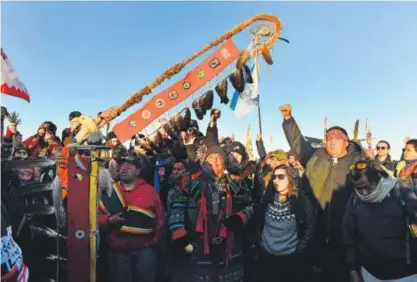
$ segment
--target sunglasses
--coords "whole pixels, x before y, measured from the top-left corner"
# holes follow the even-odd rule
[[[273,180],[280,179],[278,180],[283,180],[288,176],[284,174],[274,174],[273,176]]]
[[[388,148],[386,147],[378,147],[377,145],[376,149],[379,150],[384,150]]]

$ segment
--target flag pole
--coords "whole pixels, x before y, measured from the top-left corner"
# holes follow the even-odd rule
[[[262,134],[262,119],[261,115],[260,98],[260,93],[258,93],[258,101],[257,106],[258,112],[258,116],[259,132],[261,136]],[[255,62],[256,71],[257,69],[256,76],[258,76],[254,79],[257,79],[259,84],[259,65],[257,60],[255,56],[254,60]]]

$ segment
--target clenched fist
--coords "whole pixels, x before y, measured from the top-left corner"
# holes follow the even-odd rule
[[[280,110],[284,119],[287,120],[291,118],[292,114],[291,115],[292,111],[292,106],[290,104],[286,104],[281,106],[280,105]]]
[[[118,107],[113,106],[108,109],[104,111],[99,113],[98,117],[96,118],[96,122],[98,127],[101,128],[109,121],[113,119],[118,116],[117,109]]]

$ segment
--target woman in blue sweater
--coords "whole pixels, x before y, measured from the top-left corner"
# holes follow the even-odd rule
[[[303,190],[298,189],[294,171],[290,166],[284,165],[279,165],[273,171],[272,178],[262,199],[262,202],[256,217],[256,223],[258,228],[259,244],[259,279],[263,282],[274,281],[287,282],[295,282],[307,280],[304,266],[306,261],[306,251],[311,241],[314,229],[315,221],[315,215],[312,203]]]

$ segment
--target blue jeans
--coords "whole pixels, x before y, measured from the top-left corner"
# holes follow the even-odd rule
[[[109,262],[112,282],[154,282],[156,277],[157,267],[157,251],[155,247],[147,247],[140,250],[128,252],[117,252],[109,249]]]

